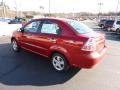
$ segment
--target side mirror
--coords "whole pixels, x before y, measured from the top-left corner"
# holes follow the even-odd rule
[[[18,28],[18,31],[23,33],[24,32],[24,28],[20,28],[19,30]]]

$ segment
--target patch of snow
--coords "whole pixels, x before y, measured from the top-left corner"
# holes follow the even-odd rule
[[[14,31],[23,26],[21,25],[23,24],[9,24],[1,22],[0,23],[0,36],[7,35],[7,36],[11,36],[13,32]]]

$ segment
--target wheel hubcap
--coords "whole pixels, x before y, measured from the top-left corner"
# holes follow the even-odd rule
[[[13,41],[12,44],[14,50],[17,50],[18,47],[16,41]]]
[[[59,71],[64,69],[64,60],[59,56],[55,56],[54,55],[53,60],[52,62],[55,69],[59,70]]]

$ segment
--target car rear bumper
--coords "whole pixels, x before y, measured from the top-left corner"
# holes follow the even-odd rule
[[[107,29],[105,30],[110,29],[113,27],[111,26],[104,26],[103,30],[104,29]]]
[[[116,31],[116,28],[112,27],[111,30],[112,31]]]
[[[106,46],[102,51],[98,53],[99,52],[94,52],[87,55],[84,55],[79,57],[80,59],[76,61],[78,63],[74,64],[75,67],[82,68],[91,68],[97,65],[100,61],[104,59],[106,51]]]

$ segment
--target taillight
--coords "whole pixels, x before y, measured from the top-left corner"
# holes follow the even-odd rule
[[[83,51],[95,51],[96,49],[96,43],[95,38],[89,38],[87,42],[86,42],[82,48]]]

